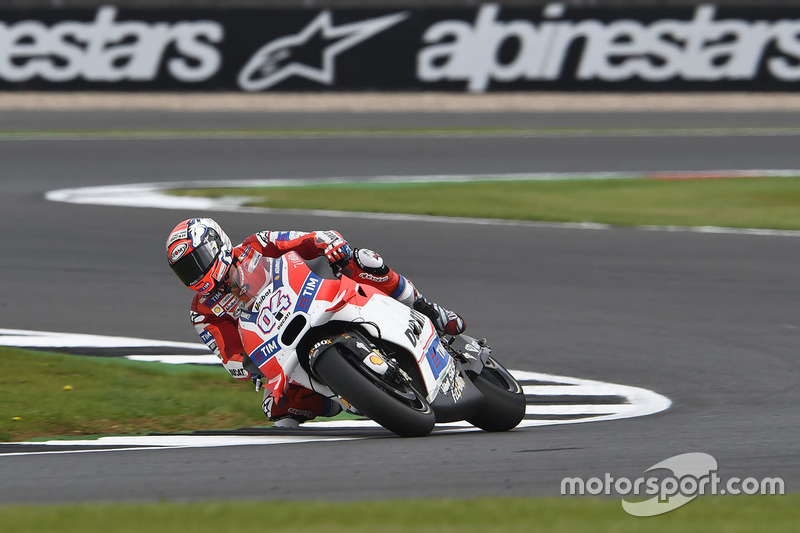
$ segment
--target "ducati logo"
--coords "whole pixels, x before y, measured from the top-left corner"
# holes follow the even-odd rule
[[[241,71],[238,77],[239,86],[244,90],[252,92],[261,91],[272,87],[291,77],[296,76],[327,85],[335,83],[335,62],[338,55],[407,18],[407,12],[393,14],[334,27],[330,11],[323,11],[303,29],[299,33],[278,38],[264,45],[254,54]]]

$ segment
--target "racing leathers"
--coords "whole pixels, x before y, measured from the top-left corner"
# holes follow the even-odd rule
[[[308,261],[324,254],[332,264],[336,264],[341,273],[362,283],[373,286],[408,306],[416,308],[429,316],[440,331],[455,334],[465,330],[464,320],[458,315],[424,299],[409,280],[388,267],[376,252],[365,249],[352,249],[337,231],[328,230],[311,232],[289,231],[263,231],[250,236],[233,249],[234,261],[244,261],[255,252],[274,259],[292,250]],[[223,286],[207,295],[196,294],[191,304],[191,320],[204,343],[220,358],[223,365],[233,378],[243,382],[256,378],[243,365],[243,346],[238,331],[238,317],[248,304]],[[266,416],[278,425],[292,426],[286,422],[302,422],[320,416],[333,416],[341,410],[338,404],[301,386],[290,384],[281,400],[276,404],[266,388],[262,406]]]

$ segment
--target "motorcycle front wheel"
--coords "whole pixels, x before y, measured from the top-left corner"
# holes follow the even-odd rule
[[[357,358],[341,351],[338,346],[333,346],[317,356],[313,366],[313,371],[330,389],[343,398],[366,416],[397,435],[405,437],[420,437],[431,433],[435,423],[435,415],[425,397],[409,385],[396,383],[365,368]]]
[[[520,385],[505,367],[490,357],[480,374],[470,376],[472,381],[484,396],[484,403],[480,410],[467,421],[471,424],[486,431],[493,432],[507,431],[513,429],[521,422],[525,415],[526,405],[525,395]]]

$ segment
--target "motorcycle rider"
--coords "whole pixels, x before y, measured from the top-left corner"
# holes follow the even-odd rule
[[[408,279],[391,269],[377,252],[362,248],[352,249],[340,233],[332,230],[307,232],[297,231],[261,231],[250,236],[235,247],[220,226],[212,218],[192,218],[180,222],[170,233],[166,242],[166,251],[169,265],[183,283],[196,292],[191,304],[190,317],[195,328],[203,341],[220,359],[233,378],[243,381],[257,378],[243,367],[243,347],[238,331],[238,317],[248,304],[231,285],[230,275],[238,261],[248,260],[255,254],[276,258],[292,250],[308,261],[322,255],[343,275],[375,287],[404,304],[421,312],[430,318],[438,332],[454,335],[463,332],[466,327],[464,320],[457,314],[425,298]],[[277,405],[266,389],[262,406],[265,415],[279,427],[296,427],[301,423],[319,416],[333,416],[341,410],[338,404],[306,388],[291,383]]]

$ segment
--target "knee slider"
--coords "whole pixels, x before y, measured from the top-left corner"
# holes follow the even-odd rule
[[[385,263],[382,257],[377,253],[371,250],[361,248],[363,249],[356,249],[354,255],[357,264],[361,270],[374,276],[385,276],[389,273],[390,269]]]

